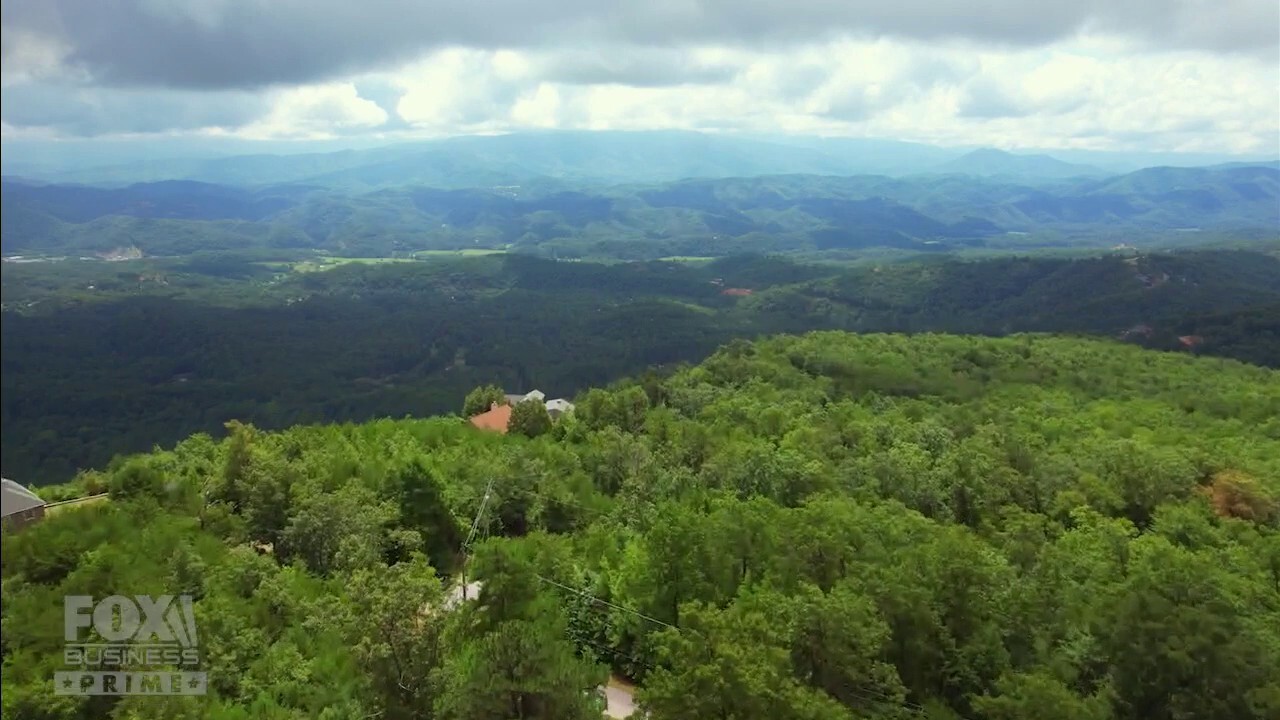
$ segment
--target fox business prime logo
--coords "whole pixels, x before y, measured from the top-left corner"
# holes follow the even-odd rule
[[[79,670],[55,672],[55,692],[64,695],[203,695],[207,687],[207,673],[191,670],[199,664],[198,640],[192,598],[188,595],[132,596],[113,595],[95,602],[92,596],[65,596],[64,603],[65,664]],[[81,642],[86,637],[100,642]]]

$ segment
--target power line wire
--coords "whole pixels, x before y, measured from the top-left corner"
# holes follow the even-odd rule
[[[492,490],[494,482],[493,478],[490,478],[486,486],[482,500],[475,517],[472,523],[467,537],[463,544],[464,557],[469,554],[470,548],[479,530],[481,520],[484,514],[492,494]]]
[[[629,608],[598,598],[591,594],[556,581],[539,574],[534,575],[542,581],[586,598],[595,603],[634,615],[655,624],[679,631],[677,626],[644,614],[636,610]]]

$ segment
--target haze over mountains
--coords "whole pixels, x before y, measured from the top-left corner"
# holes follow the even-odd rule
[[[243,152],[255,145],[235,144],[223,146],[242,149],[240,153],[212,155],[208,147],[187,142],[163,151],[152,148],[143,153],[130,153],[131,143],[5,143],[3,174],[39,181],[113,185],[176,179],[235,185],[302,183],[349,189],[365,189],[410,184],[449,188],[480,187],[549,178],[580,185],[783,174],[861,175],[965,174],[1039,181],[1127,173],[1144,167],[1212,165],[1234,161],[1275,162],[1277,158],[1198,154],[1067,151],[1016,154],[988,148],[951,148],[890,140],[794,136],[754,137],[674,131],[632,132],[565,132],[472,136],[322,152],[283,153]],[[265,143],[268,149],[288,147]]]
[[[1154,232],[1164,245],[1199,239],[1178,233],[1222,232],[1273,235],[1280,230],[1280,162],[1244,163],[1194,168],[1156,167],[1119,174],[1041,154],[1022,155],[984,148],[966,153],[910,143],[824,139],[802,146],[716,135],[673,133],[552,133],[456,138],[448,141],[329,153],[148,161],[4,180],[3,237],[5,253],[87,253],[132,246],[148,256],[247,248],[315,249],[342,255],[384,256],[420,250],[475,248],[506,249],[560,257],[617,256],[644,259],[675,255],[715,256],[737,252],[858,250],[877,247],[927,251],[1010,245],[1010,239],[1029,233],[1034,243],[1145,241]],[[103,183],[102,187],[41,183],[72,178]]]
[[[1148,168],[1120,174],[1043,155],[1022,155],[990,149],[963,152],[913,143],[810,138],[807,145],[685,132],[525,133],[312,154],[235,156],[192,160],[152,160],[4,179],[3,199],[4,252],[104,252],[131,246],[146,255],[170,255],[203,250],[312,249],[343,255],[385,256],[420,250],[503,249],[574,259],[605,255],[644,260],[671,255],[715,256],[744,251],[946,250],[999,245],[1013,233],[1051,234],[1053,243],[1074,235],[1114,244],[1117,233],[1170,232],[1276,233],[1280,226],[1280,163],[1240,163],[1204,168]],[[41,183],[73,180],[102,185]]]

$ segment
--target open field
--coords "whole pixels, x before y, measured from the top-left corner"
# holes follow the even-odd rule
[[[291,267],[293,272],[311,272],[329,270],[347,264],[363,264],[372,265],[393,263],[416,262],[413,258],[360,257],[338,257],[326,256],[318,259],[293,263]]]
[[[447,250],[425,250],[415,251],[412,255],[416,258],[443,257],[460,257],[483,256],[500,254],[504,254],[508,251],[501,249],[479,248],[467,248],[469,249]]]
[[[690,263],[703,263],[715,260],[718,256],[689,256],[675,255],[673,256],[667,256],[659,258],[660,261]]]

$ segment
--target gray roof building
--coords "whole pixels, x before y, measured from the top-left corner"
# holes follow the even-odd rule
[[[6,478],[0,478],[0,518],[6,527],[16,530],[43,517],[46,503],[31,491],[16,482]]]
[[[15,481],[5,478],[0,478],[0,512],[0,516],[6,517],[38,507],[43,507],[46,503],[32,492]]]

